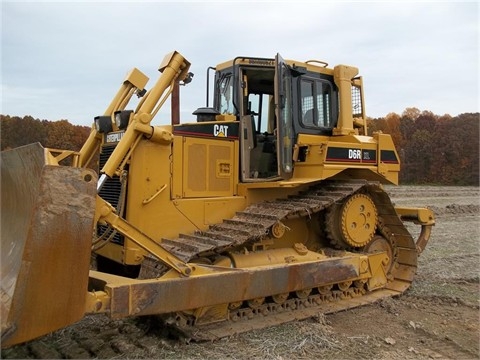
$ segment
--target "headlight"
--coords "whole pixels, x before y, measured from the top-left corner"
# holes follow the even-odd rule
[[[95,127],[97,132],[100,132],[100,125],[98,119],[98,117],[95,117],[94,120]]]
[[[113,128],[110,116],[98,116],[94,118],[96,129],[96,130],[101,133],[108,133],[113,131]]]
[[[126,129],[129,123],[131,115],[133,114],[133,110],[125,110],[121,111],[116,111],[114,115],[115,119],[116,126],[121,130],[122,130]]]

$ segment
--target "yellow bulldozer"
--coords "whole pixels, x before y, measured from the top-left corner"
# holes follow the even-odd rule
[[[193,339],[210,339],[367,304],[403,293],[412,283],[417,267],[417,257],[426,246],[435,217],[429,208],[395,208],[382,185],[398,183],[400,159],[389,134],[368,135],[362,80],[356,67],[341,65],[330,67],[325,62],[284,60],[278,53],[275,58],[239,57],[207,69],[207,97],[206,106],[196,109],[190,122],[180,122],[179,89],[191,81],[190,64],[178,51],[167,54],[159,67],[159,80],[147,91],[148,78],[137,68],[130,71],[104,113],[94,119],[91,133],[80,151],[48,149],[37,143],[1,152],[1,344],[3,348],[28,341],[69,325],[92,313],[103,313],[115,319],[132,316],[157,315],[158,319]],[[167,99],[171,97],[171,124],[152,126],[152,120]],[[409,221],[420,225],[415,241],[403,223]],[[126,110],[134,94],[140,98],[135,110]],[[97,163],[99,175],[91,169]]]

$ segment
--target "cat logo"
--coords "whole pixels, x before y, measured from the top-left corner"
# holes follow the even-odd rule
[[[216,137],[227,137],[228,135],[228,126],[226,125],[221,125],[215,124],[214,127],[213,131],[213,135]]]

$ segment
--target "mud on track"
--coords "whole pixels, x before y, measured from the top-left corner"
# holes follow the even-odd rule
[[[463,187],[404,186],[386,188],[397,206],[428,206],[436,212],[437,222],[431,239],[424,253],[420,256],[417,276],[412,286],[404,295],[359,308],[330,315],[319,314],[313,318],[239,335],[213,342],[195,343],[175,338],[159,326],[153,318],[142,318],[113,321],[104,316],[88,316],[78,323],[40,339],[2,351],[2,358],[117,358],[212,359],[308,359],[316,357],[335,359],[476,359],[480,358],[479,343],[480,339],[479,318],[480,228],[479,187]],[[408,226],[412,232],[418,231],[415,226]]]

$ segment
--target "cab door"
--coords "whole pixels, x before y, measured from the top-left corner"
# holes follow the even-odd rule
[[[292,115],[293,117],[292,104],[292,77],[290,69],[281,56],[278,53],[275,58],[274,98],[275,104],[277,147],[277,154],[278,174],[283,179],[288,179],[292,177],[293,173],[293,159],[294,133]]]

